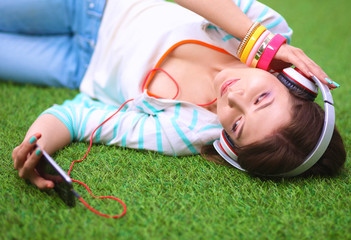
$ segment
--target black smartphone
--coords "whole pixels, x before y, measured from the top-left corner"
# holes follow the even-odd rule
[[[45,179],[53,181],[55,185],[54,189],[58,194],[61,199],[70,207],[74,207],[76,202],[71,178],[68,176],[49,154],[42,150],[42,156],[39,162],[36,167],[36,169],[40,176]]]

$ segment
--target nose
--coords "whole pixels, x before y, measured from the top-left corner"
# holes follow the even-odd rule
[[[244,110],[245,108],[245,93],[244,89],[229,89],[228,94],[228,105],[233,108],[239,108],[237,109]]]

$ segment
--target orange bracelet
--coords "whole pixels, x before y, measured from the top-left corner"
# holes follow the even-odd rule
[[[252,49],[252,48],[261,35],[266,29],[267,28],[261,25],[253,32],[253,33],[249,39],[246,45],[240,58],[241,62],[246,63],[248,57]]]

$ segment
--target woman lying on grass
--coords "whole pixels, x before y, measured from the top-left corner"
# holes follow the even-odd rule
[[[25,41],[34,41],[23,46],[29,54],[18,60],[9,53],[6,60],[7,68],[1,68],[1,78],[57,86],[76,87],[85,72],[80,88],[82,93],[72,100],[48,109],[33,123],[21,144],[13,150],[14,165],[20,176],[27,179],[40,188],[51,188],[54,184],[40,177],[34,169],[41,155],[41,149],[33,149],[36,143],[51,154],[74,141],[88,141],[95,128],[118,109],[125,101],[132,99],[125,108],[98,129],[94,136],[94,142],[139,149],[153,150],[169,155],[207,154],[213,143],[224,130],[239,156],[238,163],[250,173],[264,175],[284,173],[299,166],[317,143],[323,124],[324,112],[317,104],[301,97],[299,93],[285,87],[268,69],[280,70],[293,64],[309,77],[315,75],[330,88],[335,88],[337,83],[331,82],[325,72],[299,49],[288,45],[292,31],[278,13],[256,1],[208,0],[199,1],[193,0],[175,1],[180,5],[160,0],[109,0],[104,8],[102,1],[91,2],[80,6],[69,6],[72,12],[59,13],[65,7],[55,6],[56,11],[45,11],[54,16],[40,22],[42,28],[51,30],[46,37],[4,34],[12,44],[16,41],[19,49]],[[346,154],[340,134],[335,130],[328,148],[318,162],[303,175],[335,175],[343,166]],[[90,41],[86,40],[88,22],[97,31],[98,22],[89,22],[81,11],[85,7],[95,11],[105,8],[95,48],[93,34]],[[76,35],[64,35],[57,25],[62,15],[67,28],[67,18],[72,22],[68,27],[76,30]],[[50,28],[50,24],[55,25],[61,35],[53,34],[55,27]],[[89,50],[93,46],[94,52],[89,63]],[[271,48],[271,54],[265,54],[267,48]],[[39,67],[36,62],[47,62]],[[29,11],[23,5],[24,15]],[[83,65],[88,62],[86,73]],[[44,1],[42,9],[49,4]],[[33,26],[30,31],[39,31]],[[45,49],[45,51],[36,51],[32,49]],[[11,67],[16,60],[16,68]]]

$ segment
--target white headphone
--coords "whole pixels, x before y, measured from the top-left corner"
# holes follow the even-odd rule
[[[333,134],[335,122],[335,112],[331,93],[328,87],[322,83],[314,76],[310,79],[306,78],[300,71],[300,70],[290,67],[285,69],[276,76],[284,85],[290,89],[294,89],[303,93],[308,100],[314,101],[318,93],[318,88],[320,89],[323,98],[325,114],[324,123],[321,135],[315,147],[303,162],[297,167],[291,171],[279,174],[267,175],[265,176],[288,177],[292,177],[303,173],[313,166],[325,152],[329,144]],[[228,134],[223,129],[220,138],[213,143],[215,149],[225,160],[233,166],[245,172],[246,170],[241,167],[237,161],[238,157],[237,153],[234,150],[234,146]]]

